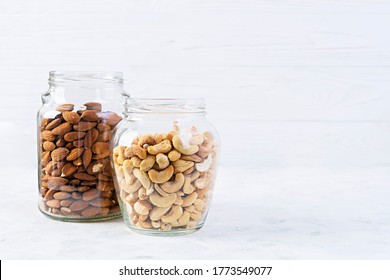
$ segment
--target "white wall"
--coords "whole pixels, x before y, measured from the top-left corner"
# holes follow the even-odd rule
[[[245,157],[246,162],[258,166],[369,166],[390,165],[390,41],[389,37],[390,17],[390,0],[305,0],[299,1],[277,0],[157,0],[66,1],[50,0],[0,0],[0,128],[4,136],[0,141],[3,158],[1,165],[18,164],[33,167],[36,161],[35,146],[35,114],[40,105],[40,95],[47,87],[48,70],[115,70],[125,72],[126,88],[132,96],[207,96],[209,117],[219,129],[223,142],[222,166],[235,165]],[[17,149],[11,149],[16,143],[21,143]]]

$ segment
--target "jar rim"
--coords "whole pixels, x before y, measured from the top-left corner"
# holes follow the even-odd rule
[[[205,113],[206,105],[204,98],[130,98],[125,106],[127,112],[132,113]]]
[[[123,73],[118,71],[59,71],[55,70],[49,72],[49,84],[52,84],[64,82],[83,82],[92,83],[97,82],[114,83],[123,84]]]

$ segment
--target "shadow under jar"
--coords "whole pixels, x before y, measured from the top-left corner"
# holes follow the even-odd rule
[[[205,117],[205,104],[203,99],[131,99],[127,105],[126,118],[116,127],[111,141],[112,159],[114,166],[114,180],[119,201],[124,219],[127,225],[136,232],[148,235],[179,235],[194,232],[203,226],[209,209],[217,171],[220,145],[216,130]]]
[[[121,216],[120,210],[114,187],[111,165],[109,143],[114,128],[122,119],[118,114],[120,110],[121,98],[126,100],[129,96],[124,92],[122,84],[123,80],[121,72],[62,72],[52,71],[49,76],[49,90],[42,95],[43,104],[37,114],[38,128],[38,154],[39,190],[40,194],[39,207],[40,211],[54,219],[65,221],[95,221],[112,219]]]

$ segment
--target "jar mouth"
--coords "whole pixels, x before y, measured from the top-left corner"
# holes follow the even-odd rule
[[[130,98],[125,106],[126,111],[129,113],[205,113],[206,106],[204,98]]]
[[[49,84],[62,83],[74,83],[72,82],[83,83],[110,83],[123,84],[123,73],[114,71],[112,72],[87,71],[86,71],[49,71]]]

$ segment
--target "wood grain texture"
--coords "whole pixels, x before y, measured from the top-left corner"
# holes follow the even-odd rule
[[[157,97],[207,97],[209,119],[216,123],[229,150],[224,162],[234,163],[234,159],[243,155],[235,147],[234,138],[237,130],[240,137],[254,143],[261,143],[267,148],[255,149],[254,156],[266,155],[264,164],[330,164],[337,163],[328,155],[335,154],[346,164],[390,164],[387,143],[390,133],[385,127],[390,119],[390,80],[390,39],[385,30],[390,24],[390,1],[308,0],[304,1],[236,0],[185,0],[137,1],[133,0],[95,1],[1,0],[0,5],[0,92],[2,99],[0,106],[0,127],[25,128],[14,132],[19,138],[30,139],[35,137],[34,116],[40,105],[40,93],[46,90],[47,71],[52,70],[116,70],[125,72],[126,88],[132,96]],[[361,162],[354,160],[353,153],[362,156]],[[341,149],[335,138],[349,148]],[[294,139],[294,145],[289,145],[284,139]]]

